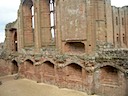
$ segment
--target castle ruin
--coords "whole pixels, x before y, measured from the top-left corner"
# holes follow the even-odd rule
[[[55,85],[61,87],[73,89],[83,91],[89,94],[95,94],[107,96],[128,96],[128,91],[127,93],[128,86],[127,81],[128,83],[128,6],[120,7],[111,6],[111,0],[68,0],[68,2],[65,0],[21,0],[18,12],[17,20],[12,23],[7,24],[5,29],[6,35],[4,46],[3,50],[0,55],[0,76],[12,74],[17,74],[21,77],[37,81],[38,83],[42,83],[41,82]]]

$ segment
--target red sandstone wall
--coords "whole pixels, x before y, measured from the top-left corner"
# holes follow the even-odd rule
[[[40,30],[41,34],[40,32],[41,40],[41,45],[44,46],[49,45],[50,44],[52,39],[52,35],[50,29],[51,31],[50,18],[50,12],[49,1],[45,0],[40,0],[40,6],[39,4],[40,8],[40,12],[39,10],[40,14],[40,17],[39,15],[40,18],[39,17],[40,22],[40,25],[37,26],[40,26]]]
[[[125,96],[125,91],[126,85],[125,85],[126,83],[124,75],[125,74],[120,71],[114,68],[109,66],[109,67],[107,66],[105,67],[104,67],[96,71],[94,76],[95,88],[95,93],[100,95],[104,94],[104,96],[110,96],[111,93],[111,96]]]
[[[23,25],[22,31],[24,32],[22,33],[24,38],[23,39],[24,43],[23,41],[24,44],[24,47],[28,47],[32,46],[34,41],[34,36],[33,38],[34,34],[32,27],[32,12],[31,8],[32,6],[30,5],[33,5],[31,0],[27,5],[26,1],[22,6],[23,6],[22,9],[22,13],[21,13],[23,17],[21,18],[22,20],[21,27]]]
[[[128,12],[128,7],[126,6],[127,7],[123,7],[124,11],[124,15],[125,19],[124,17],[125,29],[125,31],[126,33],[125,32],[126,36],[125,34],[126,38],[126,45],[128,48],[128,14],[127,16]]]
[[[119,22],[120,28],[120,37],[121,47],[125,48],[126,46],[126,34],[125,30],[126,32],[125,25],[125,20],[124,11],[125,13],[124,8],[120,8],[119,11],[119,20],[120,24]]]
[[[92,88],[93,76],[89,75],[89,74],[85,69],[80,66],[76,64],[71,64],[62,68],[59,68],[55,65],[49,61],[47,61],[39,65],[29,65],[28,63],[24,62],[24,64],[21,64],[20,67],[19,74],[20,74],[24,77],[29,79],[36,80],[38,82],[42,82],[50,84],[52,84],[56,85],[60,87],[64,87],[73,89],[77,90],[86,91],[89,93],[91,93]],[[32,68],[32,70],[29,69]],[[29,68],[26,67],[28,66]],[[89,81],[88,79],[89,77]]]
[[[84,41],[81,43],[85,43],[85,42],[87,38],[86,34],[87,28],[86,13],[87,15],[86,10],[86,2],[82,0],[74,0],[76,1],[72,0],[68,1],[68,2],[64,0],[60,0],[56,2],[56,30],[57,31],[56,34],[56,40],[57,48],[64,52],[65,52],[65,44],[66,42],[75,41],[79,42]]]
[[[91,72],[89,72],[84,68],[77,64],[73,63],[70,64],[66,66],[61,67],[57,67],[57,65],[52,63],[49,61],[47,61],[43,63],[38,65],[34,65],[34,62],[30,60],[27,60],[23,63],[18,65],[18,70],[19,68],[18,74],[22,77],[28,78],[29,79],[34,80],[38,82],[42,82],[56,85],[60,87],[64,87],[87,92],[88,94],[92,94],[93,93],[102,95],[103,94],[106,96],[110,96],[111,93],[112,95],[113,96],[125,96],[126,88],[126,79],[123,73],[117,69],[113,67],[109,66],[104,67],[97,70],[94,74]],[[0,60],[0,76],[2,76],[10,74],[14,71],[12,67],[13,63],[10,63],[10,61]]]
[[[2,76],[9,75],[11,72],[11,65],[9,61],[6,61],[2,59],[0,59],[0,76]]]

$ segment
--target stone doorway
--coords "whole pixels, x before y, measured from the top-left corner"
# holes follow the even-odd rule
[[[82,67],[77,64],[73,63],[72,63],[67,66],[66,67],[66,79],[68,86],[66,86],[73,89],[82,90]]]
[[[15,60],[13,61],[12,62],[12,70],[11,74],[17,74],[19,70],[18,64]]]
[[[32,61],[28,59],[29,60],[26,60],[24,64],[25,64],[25,70],[26,72],[25,71],[25,76],[27,79],[31,79],[34,80],[34,65],[33,61]]]
[[[43,74],[42,73],[43,78],[43,82],[50,84],[54,84],[55,80],[55,75],[54,64],[51,62],[49,61],[45,61],[47,62],[44,62],[42,66]]]

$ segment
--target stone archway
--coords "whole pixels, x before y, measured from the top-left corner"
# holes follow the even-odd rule
[[[67,87],[70,88],[80,90],[82,90],[82,85],[83,87],[82,83],[83,85],[82,80],[82,67],[80,65],[73,63],[72,63],[66,66],[66,75]]]
[[[25,76],[26,78],[34,80],[34,65],[33,61],[32,61],[28,59],[29,60],[27,60],[24,62],[25,66],[24,64],[25,68]]]
[[[81,80],[82,78],[82,67],[74,63],[73,63],[69,65],[68,66],[68,72],[67,73],[68,79],[77,80]]]
[[[55,73],[54,64],[52,62],[48,61],[47,61],[43,63],[42,66],[42,72],[43,70],[42,75],[43,80],[42,81],[46,83],[53,84],[55,81]]]
[[[11,74],[17,74],[19,70],[18,64],[15,60],[13,61],[12,62],[12,69]]]
[[[112,66],[108,65],[102,67],[96,71],[94,76],[95,88],[95,93],[98,94],[108,96],[124,96],[125,92],[125,82],[124,84],[125,80],[124,73],[122,72],[118,69]]]
[[[26,71],[33,72],[34,68],[33,66],[33,62],[31,60],[27,60],[25,61],[26,65]]]
[[[101,71],[100,78],[102,83],[105,84],[118,85],[119,81],[118,83],[118,70],[115,68],[110,66],[106,66],[102,68],[101,67]]]

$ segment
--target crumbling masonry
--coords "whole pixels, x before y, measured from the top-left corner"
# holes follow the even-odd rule
[[[4,44],[4,48],[1,53],[0,64],[0,76],[11,74],[18,74],[19,76],[37,81],[38,83],[42,82],[56,85],[60,87],[64,87],[78,90],[86,92],[89,94],[98,94],[104,96],[128,96],[128,78],[128,39],[128,7],[126,6],[119,8],[112,6],[110,0],[48,0],[22,0],[19,7],[17,20],[14,22],[6,25],[6,36]]]

